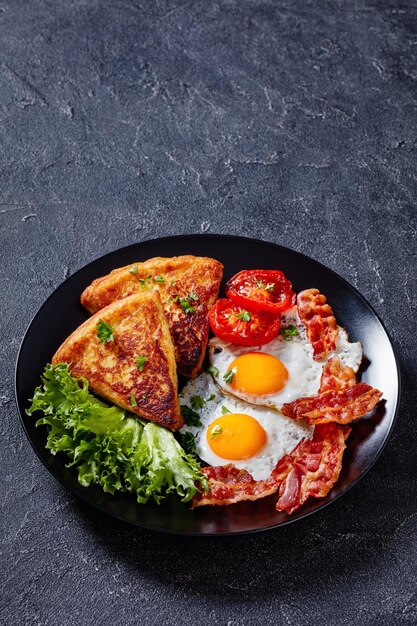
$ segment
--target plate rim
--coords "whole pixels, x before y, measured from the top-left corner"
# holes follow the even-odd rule
[[[69,490],[75,498],[78,498],[92,507],[113,518],[135,527],[167,534],[195,537],[231,537],[270,531],[277,529],[307,518],[314,514],[319,512],[336,502],[360,482],[368,473],[380,457],[392,435],[398,416],[400,406],[402,389],[401,371],[398,357],[390,335],[380,317],[374,308],[355,286],[331,268],[312,257],[293,249],[274,242],[257,238],[231,234],[213,233],[185,233],[160,237],[155,237],[116,248],[88,262],[62,281],[49,295],[43,302],[31,319],[25,330],[20,343],[16,359],[14,374],[14,395],[21,426],[32,448],[41,462],[48,471],[64,488]],[[390,426],[373,459],[363,472],[358,476],[342,491],[313,510],[296,517],[291,517],[278,524],[273,524],[263,527],[244,530],[230,530],[222,532],[209,532],[183,531],[161,527],[130,520],[91,501],[86,494],[76,492],[57,474],[53,472],[30,437],[19,405],[18,384],[18,373],[24,345],[31,328],[51,298],[61,289],[77,274],[85,270],[91,266],[119,252],[128,250],[147,243],[179,240],[187,238],[197,238],[204,239],[217,238],[264,243],[296,255],[304,260],[314,264],[320,269],[330,273],[339,280],[355,294],[371,312],[379,324],[386,336],[395,361],[397,380],[397,391],[393,415]]]

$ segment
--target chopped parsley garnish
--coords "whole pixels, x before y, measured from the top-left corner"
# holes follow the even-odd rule
[[[139,266],[135,265],[133,266],[128,270],[129,272],[130,273],[135,275],[138,274],[138,267]]]
[[[143,371],[148,359],[147,358],[146,356],[137,356],[135,362],[136,365],[140,372],[142,372]]]
[[[146,401],[147,397],[147,392],[144,392],[142,395],[142,400],[145,401]]]
[[[243,310],[235,316],[237,317],[237,318],[245,322],[247,322],[251,320],[251,316],[250,312],[246,311],[247,310]]]
[[[136,397],[134,393],[132,393],[132,395],[130,397],[130,402],[132,406],[137,407],[137,402]]]
[[[202,424],[199,414],[195,411],[186,405],[181,405],[181,413],[184,419],[186,424],[189,426],[201,426]]]
[[[97,336],[100,342],[101,343],[110,342],[114,342],[114,330],[112,326],[106,322],[100,319],[97,325]]]
[[[216,396],[215,394],[211,394],[207,400],[206,402],[208,402],[214,400]]]
[[[223,379],[227,384],[231,384],[233,380],[235,372],[232,370],[230,370],[223,375]]]
[[[194,410],[197,410],[203,408],[206,402],[205,401],[203,397],[196,395],[195,395],[191,397],[191,405]]]
[[[223,433],[223,430],[221,426],[217,425],[212,429],[211,436],[211,440],[212,440],[217,436]]]
[[[180,443],[184,451],[188,454],[195,454],[196,452],[196,445],[195,436],[190,432],[186,432],[184,433],[179,433],[180,439]]]
[[[162,275],[156,275],[158,276],[154,276],[154,281],[157,283],[164,283],[165,281],[165,277]]]
[[[287,340],[292,337],[296,336],[299,334],[297,329],[295,325],[290,324],[290,325],[281,328],[281,333],[284,339]]]
[[[144,278],[140,278],[139,281],[139,282],[142,286],[146,286],[152,278],[151,275],[148,275],[148,276]]]
[[[185,297],[181,297],[178,295],[174,295],[167,300],[167,303],[175,302],[179,302],[180,305],[184,312],[191,314],[195,313],[196,308],[191,303],[191,301],[199,301],[199,296],[193,292],[191,292]]]
[[[221,408],[222,415],[223,415],[227,414],[232,412],[227,408],[227,407],[223,405]]]
[[[207,373],[211,374],[214,378],[218,378],[219,374],[220,373],[218,368],[214,366],[209,366],[207,370],[206,369]]]
[[[257,288],[261,289],[265,289],[273,294],[275,286],[274,283],[269,283],[265,284],[265,282],[261,280],[257,280],[256,283]]]
[[[187,313],[191,314],[195,313],[195,307],[190,304],[189,300],[182,298],[179,301],[179,303],[185,313]]]

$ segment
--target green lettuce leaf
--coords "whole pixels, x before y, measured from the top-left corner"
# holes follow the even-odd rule
[[[42,379],[42,384],[36,389],[27,413],[42,412],[44,416],[36,421],[37,426],[46,424],[48,431],[46,447],[54,454],[64,451],[70,459],[67,466],[75,466],[78,471],[78,482],[84,486],[99,484],[105,492],[128,491],[134,492],[139,503],[145,503],[150,499],[160,502],[167,493],[176,493],[186,503],[199,491],[196,482],[206,491],[207,481],[196,458],[184,451],[171,432],[159,425],[144,421],[116,406],[110,407],[89,393],[87,381],[83,378],[77,379],[70,375],[67,364],[60,363],[54,366],[47,364]]]

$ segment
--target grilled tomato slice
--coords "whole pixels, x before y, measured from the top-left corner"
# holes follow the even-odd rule
[[[223,298],[218,300],[209,312],[209,323],[215,335],[221,339],[236,344],[246,346],[257,346],[267,343],[277,336],[280,330],[281,320],[279,315],[263,312],[251,312],[227,298]]]
[[[292,285],[281,271],[277,270],[243,270],[232,277],[226,284],[226,295],[234,302],[249,311],[254,312],[265,312],[273,314],[278,314],[292,307],[295,303],[296,299],[296,295],[292,289]]]

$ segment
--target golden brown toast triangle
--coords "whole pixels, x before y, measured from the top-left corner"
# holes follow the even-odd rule
[[[107,400],[144,418],[175,430],[183,425],[177,394],[177,376],[174,349],[169,329],[157,290],[136,294],[115,302],[104,308],[85,322],[70,335],[53,356],[52,363],[65,362],[70,364],[70,373],[77,377],[85,377],[88,381],[91,390]],[[108,338],[112,330],[114,339],[101,343],[98,334],[98,329],[103,327],[102,321],[111,326]],[[137,357],[146,357],[146,362],[140,359],[138,368]]]
[[[112,302],[135,293],[146,293],[155,288],[159,291],[175,347],[175,355],[179,373],[189,377],[194,377],[200,372],[207,344],[209,328],[207,313],[216,300],[221,283],[223,266],[220,262],[210,258],[185,255],[171,258],[157,257],[141,263],[136,263],[114,270],[104,277],[96,279],[84,291],[81,296],[81,301],[90,313],[95,313]],[[190,298],[190,294],[198,299]]]

